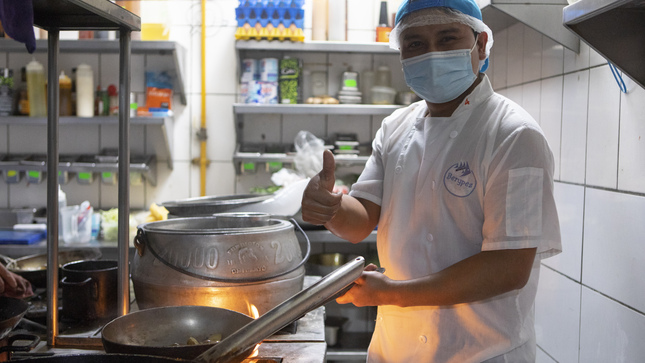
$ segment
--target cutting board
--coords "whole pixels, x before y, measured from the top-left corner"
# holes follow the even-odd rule
[[[27,231],[5,230],[0,230],[0,244],[16,244],[25,245],[37,243],[46,237],[46,231]]]

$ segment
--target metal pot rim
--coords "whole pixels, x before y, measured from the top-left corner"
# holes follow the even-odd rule
[[[188,234],[207,235],[220,235],[243,234],[264,233],[294,228],[292,224],[286,220],[270,218],[267,225],[247,227],[201,228],[184,228],[186,227],[176,228],[182,223],[199,222],[211,220],[215,221],[220,217],[217,215],[210,216],[177,218],[160,221],[150,222],[139,225],[138,228],[147,233],[179,234],[184,235]]]

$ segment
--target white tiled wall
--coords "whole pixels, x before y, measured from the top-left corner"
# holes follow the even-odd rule
[[[580,53],[575,53],[519,23],[496,33],[489,72],[495,89],[524,106],[539,122],[553,151],[556,167],[556,195],[561,225],[564,253],[544,261],[536,307],[536,330],[538,334],[538,362],[639,362],[645,355],[642,339],[645,334],[645,291],[643,284],[645,253],[643,246],[645,203],[644,133],[645,91],[636,85],[629,94],[620,93],[603,59],[582,42]],[[143,185],[132,192],[133,207],[147,208],[150,203],[199,196],[199,170],[190,163],[199,150],[195,135],[200,123],[201,52],[200,43],[201,8],[198,0],[147,1],[149,6],[166,6],[172,15],[171,38],[187,48],[185,69],[188,106],[177,108],[172,140],[174,169],[169,170],[165,160],[158,163],[158,186]],[[234,10],[238,0],[209,0],[207,4],[207,62],[206,66],[208,149],[207,195],[222,195],[245,191],[230,159],[235,139],[232,110],[237,88],[237,59],[234,49]],[[339,131],[356,130],[361,138],[373,136],[382,118],[303,116],[262,115],[246,117],[245,139],[252,141],[290,141],[303,125],[319,136]],[[380,1],[348,0],[348,38],[352,41],[373,41]],[[45,131],[31,129],[27,126],[0,126],[0,152],[45,151]],[[24,182],[17,185],[0,184],[0,207],[41,206],[45,204],[45,185],[28,185]],[[115,188],[97,183],[85,186],[72,181],[64,187],[71,204],[87,199],[102,208],[116,205]],[[65,130],[61,127],[61,151],[73,149],[94,153],[107,145],[114,146],[116,138],[106,129],[89,125],[84,140],[65,139]],[[61,58],[61,65],[66,71],[82,60],[98,67],[97,82],[116,82],[114,56],[87,55]],[[326,58],[316,60],[303,55],[306,70],[327,69],[344,70],[355,56],[334,55],[333,63]],[[397,56],[378,56],[360,62],[361,67],[376,67],[382,63],[390,65],[396,88],[404,87]],[[133,57],[133,90],[143,90],[142,71],[159,63],[153,57]],[[18,69],[26,64],[33,56],[0,53],[0,65]],[[133,129],[131,137],[145,139],[147,131]],[[307,10],[305,35],[311,35],[311,17]],[[248,176],[255,184],[268,181],[266,176]],[[395,11],[399,1],[388,1],[390,13]],[[35,57],[45,65],[47,56],[39,52]],[[338,80],[329,72],[330,90]],[[306,9],[311,9],[311,2],[307,0]]]
[[[645,255],[643,244],[645,209],[645,173],[642,160],[645,156],[644,133],[645,91],[635,84],[628,94],[621,93],[605,60],[582,42],[579,55],[546,38],[535,36],[534,31],[520,24],[495,34],[492,61],[494,86],[497,91],[519,103],[538,119],[555,156],[555,194],[561,229],[563,253],[543,261],[536,306],[537,362],[641,362],[645,353],[640,337],[645,336],[645,290],[643,286]],[[536,81],[533,69],[541,56],[541,70]],[[527,50],[533,48],[529,41],[542,46],[541,51]],[[495,62],[507,65],[506,80],[502,76],[502,67]],[[536,82],[541,86],[536,94]]]

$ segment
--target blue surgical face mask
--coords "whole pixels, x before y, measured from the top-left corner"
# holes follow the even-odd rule
[[[471,54],[478,42],[476,42],[472,49],[463,49],[447,51],[434,52],[430,52],[410,58],[402,60],[402,64],[405,78],[407,84],[418,96],[427,101],[433,103],[444,103],[453,100],[463,93],[473,84],[477,77],[473,70],[471,60]]]

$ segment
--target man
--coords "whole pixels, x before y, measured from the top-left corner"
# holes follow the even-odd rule
[[[323,170],[311,180],[303,195],[302,212],[304,221],[323,225],[335,234],[354,243],[361,241],[378,225],[377,244],[380,263],[387,271],[385,275],[372,271],[376,266],[368,266],[351,290],[336,301],[361,306],[379,306],[376,325],[368,353],[368,362],[530,362],[535,360],[534,302],[539,272],[539,260],[561,252],[558,218],[553,197],[553,158],[544,135],[535,121],[519,106],[493,91],[484,71],[492,41],[492,31],[481,21],[481,13],[474,0],[403,0],[389,41],[400,53],[406,82],[423,100],[395,112],[384,120],[373,142],[373,153],[349,195],[331,194],[335,178],[333,154],[325,151]]]
[[[28,297],[33,295],[31,284],[25,279],[18,275],[8,271],[4,265],[0,264],[0,296],[3,296],[15,298],[23,298]]]

